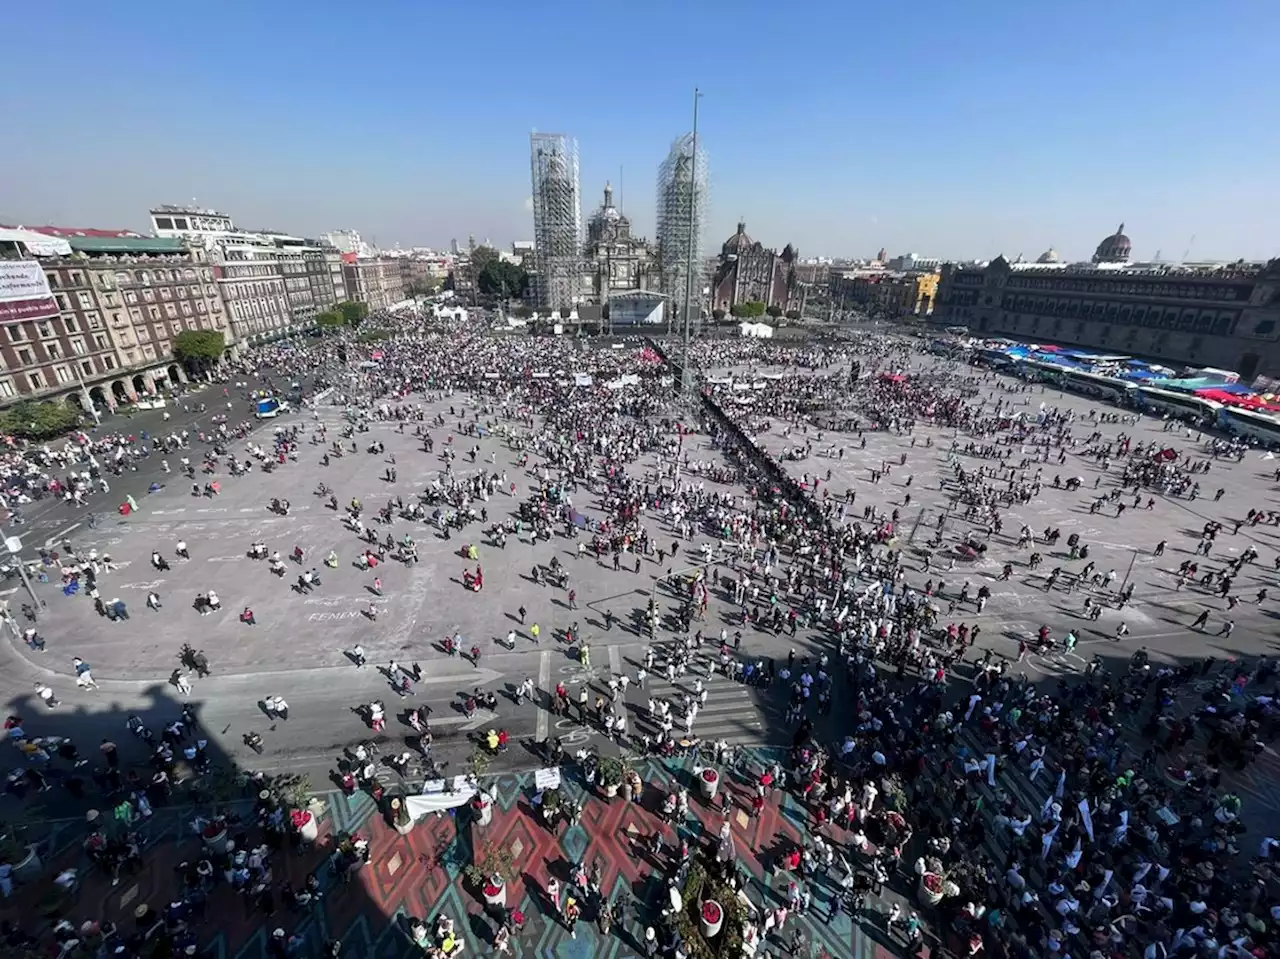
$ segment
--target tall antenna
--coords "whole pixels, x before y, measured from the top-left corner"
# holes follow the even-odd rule
[[[1193,234],[1190,239],[1187,247],[1183,254],[1182,261],[1184,263],[1188,261],[1190,253],[1196,239],[1196,234]]]

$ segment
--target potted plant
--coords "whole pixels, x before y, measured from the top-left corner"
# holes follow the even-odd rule
[[[507,847],[486,844],[482,854],[475,862],[465,867],[464,873],[468,882],[478,890],[487,905],[505,905],[506,889],[518,874],[518,869],[512,854]]]
[[[622,784],[626,770],[621,760],[615,757],[610,756],[602,759],[599,765],[599,780],[603,795],[608,799],[615,798]]]
[[[715,937],[720,933],[724,920],[724,910],[720,903],[713,899],[707,899],[701,903],[700,912],[700,926],[703,936],[709,939]]]
[[[307,809],[293,809],[290,813],[290,822],[294,831],[303,842],[314,842],[318,837],[318,822],[314,814]]]
[[[959,887],[947,877],[942,862],[935,857],[920,857],[915,861],[914,870],[919,878],[917,894],[922,904],[930,906],[937,906],[944,897],[959,895]]]
[[[410,814],[405,800],[399,797],[395,797],[390,800],[390,815],[391,823],[396,832],[402,835],[406,835],[414,828],[414,822]]]
[[[477,746],[470,755],[467,765],[469,774],[472,779],[478,779],[485,774],[489,766],[491,759],[490,755],[482,747]]]
[[[718,792],[720,781],[720,776],[717,770],[711,767],[695,767],[694,772],[702,797],[709,802],[714,800]]]
[[[27,842],[18,829],[12,826],[0,827],[0,863],[11,865],[13,878],[20,880],[34,878],[43,866],[35,845]]]
[[[201,830],[201,839],[210,852],[216,855],[227,853],[229,829],[225,817],[216,815],[206,821]]]

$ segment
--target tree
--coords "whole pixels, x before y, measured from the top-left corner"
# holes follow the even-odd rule
[[[725,310],[717,308],[713,311],[712,315],[715,322],[719,323],[724,321],[726,316]]]
[[[782,316],[784,312],[781,306],[773,305],[769,305],[766,311],[769,316],[775,320]]]
[[[68,403],[42,402],[23,400],[0,413],[0,433],[31,439],[45,439],[65,433],[78,424],[80,415],[79,410]]]
[[[173,343],[173,356],[191,372],[201,374],[220,361],[226,349],[225,336],[221,332],[206,330],[188,330],[178,334]]]
[[[482,245],[475,248],[471,255],[470,262],[474,275],[478,277],[490,263],[500,261],[501,256],[498,250],[490,246]]]
[[[345,317],[333,310],[329,310],[321,313],[316,317],[317,324],[325,331],[344,326],[346,322]]]
[[[743,303],[735,304],[731,309],[731,313],[734,317],[742,319],[758,318],[764,315],[766,308],[765,303],[758,301],[748,301]]]
[[[369,308],[367,303],[351,301],[346,301],[336,305],[336,309],[346,324],[354,329],[359,327],[369,313]]]
[[[487,261],[477,275],[478,290],[481,294],[489,296],[521,296],[528,280],[526,272],[516,264],[496,259]]]
[[[797,321],[801,319],[801,313],[797,310],[790,310],[785,313],[785,317],[789,320]]]

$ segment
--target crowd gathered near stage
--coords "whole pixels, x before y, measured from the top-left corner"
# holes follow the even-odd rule
[[[784,789],[807,811],[805,844],[777,854],[769,869],[789,875],[783,900],[756,894],[740,934],[754,948],[801,955],[806,943],[788,914],[821,909],[876,927],[902,948],[1015,957],[1271,956],[1280,952],[1279,840],[1243,845],[1250,810],[1229,784],[1275,741],[1277,668],[1266,655],[1169,663],[1140,650],[1116,666],[1097,659],[1053,682],[1033,681],[1022,660],[1076,649],[1078,630],[1059,635],[1046,624],[1006,655],[980,639],[994,583],[1011,578],[1093,608],[1124,611],[1134,592],[1089,557],[1089,543],[1068,526],[1010,526],[1010,509],[1083,494],[1109,516],[1206,494],[1247,451],[1240,442],[1205,433],[1192,456],[1166,457],[1163,445],[1136,438],[1133,411],[1079,411],[1037,386],[922,351],[923,341],[877,331],[796,346],[730,341],[697,342],[691,358],[708,401],[677,402],[665,353],[679,346],[627,338],[587,347],[566,338],[494,335],[477,326],[401,317],[384,340],[300,343],[250,350],[201,394],[210,422],[157,436],[97,431],[11,451],[1,463],[11,512],[28,500],[56,494],[74,507],[110,494],[111,473],[156,456],[200,487],[195,471],[213,462],[226,482],[245,482],[249,463],[321,476],[332,455],[381,455],[366,427],[388,422],[420,444],[419,481],[421,501],[363,505],[343,488],[330,490],[371,568],[390,554],[414,562],[414,524],[492,548],[569,536],[580,553],[621,571],[654,560],[661,584],[655,602],[618,612],[651,648],[643,667],[610,678],[611,690],[663,674],[689,691],[630,718],[617,694],[571,711],[554,689],[539,692],[628,748],[665,758],[696,749],[701,762],[740,767],[733,743],[698,741],[697,712],[708,700],[700,678],[721,674],[784,699],[788,762],[737,768],[748,789],[735,794],[749,815]],[[344,410],[349,428],[331,436],[310,409],[265,440],[217,410],[267,378],[278,384],[323,369],[324,403]],[[1180,587],[1221,600],[1214,627],[1227,623],[1245,582],[1274,580],[1280,559],[1253,549],[1231,559],[1211,549],[1225,527],[1211,522],[1193,538],[1197,562],[1174,572]],[[738,887],[731,816],[720,832],[683,849],[675,828],[649,842],[665,881],[678,890],[699,858]],[[73,779],[137,810],[168,792],[122,779],[107,754]],[[582,917],[613,928],[616,907],[585,879],[556,897],[554,912],[568,929]],[[681,926],[657,909],[644,915],[636,939],[647,956],[687,954]],[[909,539],[903,529],[913,493],[927,482],[947,498],[950,516]],[[474,553],[463,584],[501,618],[500,586]],[[453,927],[419,921],[426,955],[455,955]],[[572,563],[531,566],[578,606]],[[523,918],[492,910],[494,954],[506,954]],[[349,787],[385,796],[378,770],[361,761],[348,765]],[[1265,501],[1236,504],[1241,524],[1274,521]],[[858,496],[861,483],[895,485],[900,506]],[[11,742],[32,742],[41,717],[12,717]],[[496,435],[512,456],[485,461],[474,440]],[[1031,803],[1007,779],[1043,786],[1044,802]],[[169,743],[169,759],[183,756],[195,719]],[[249,862],[223,864],[263,895]],[[869,457],[866,441],[889,437],[894,455]],[[71,569],[97,577],[100,557],[77,557]],[[127,842],[108,857],[112,868],[133,868]],[[386,542],[364,523],[381,509]],[[414,669],[401,665],[394,673],[411,694]],[[876,897],[886,885],[904,894],[886,906]],[[667,797],[673,824],[688,794]],[[732,612],[732,626],[707,615],[712,606]],[[116,941],[132,956],[143,952],[121,931]],[[1165,541],[1133,545],[1162,557]],[[273,808],[263,824],[287,833]],[[414,747],[430,760],[429,732]],[[857,467],[854,484],[835,467]],[[449,416],[425,410],[447,400]]]

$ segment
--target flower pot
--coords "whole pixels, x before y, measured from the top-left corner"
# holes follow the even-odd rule
[[[720,783],[719,773],[714,769],[708,767],[701,770],[697,775],[701,795],[706,800],[711,801],[716,797]]]
[[[702,903],[699,913],[700,927],[704,938],[712,938],[719,934],[723,926],[725,914],[722,906],[716,900],[707,900]]]
[[[213,853],[219,855],[227,852],[228,831],[225,826],[220,826],[214,831],[208,828],[202,833],[202,840],[207,848]]]
[[[487,880],[482,889],[482,894],[486,905],[493,905],[498,906],[505,905],[505,883],[501,882],[495,883],[491,880]]]
[[[477,819],[478,826],[487,826],[492,822],[493,816],[493,805],[492,801],[484,798],[480,798],[474,803]]]
[[[38,876],[42,868],[42,862],[34,845],[29,847],[26,856],[12,866],[12,877],[19,881],[29,881]]]
[[[295,810],[291,815],[291,821],[301,840],[308,843],[315,842],[318,838],[318,821],[314,814],[305,810]]]
[[[918,897],[922,904],[930,906],[937,906],[943,898],[943,881],[941,876],[931,872],[926,872],[921,874],[918,886]],[[935,888],[929,888],[932,883]]]
[[[612,799],[618,795],[620,784],[615,782],[602,785],[602,791],[605,798]]]

